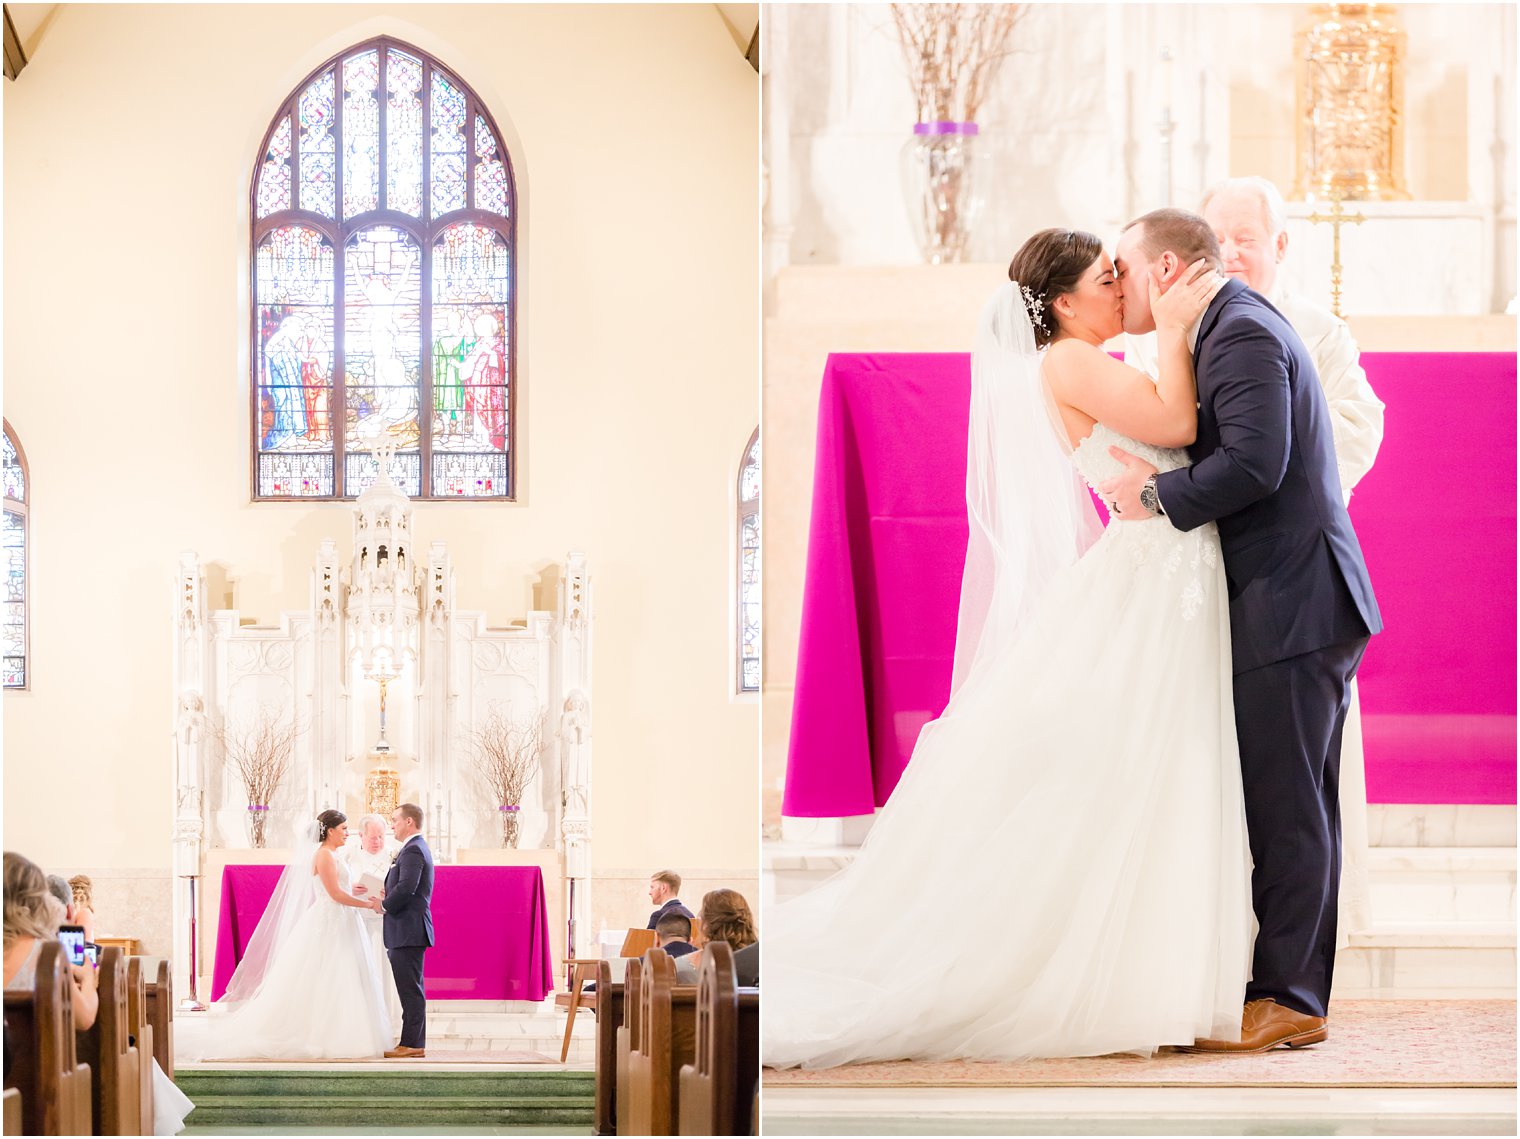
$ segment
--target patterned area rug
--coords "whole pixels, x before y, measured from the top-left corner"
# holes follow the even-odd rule
[[[766,1087],[1009,1087],[1140,1086],[1163,1087],[1221,1086],[1276,1087],[1514,1087],[1516,1083],[1516,1003],[1512,1001],[1371,1001],[1340,1001],[1331,1008],[1330,1037],[1324,1044],[1301,1050],[1279,1049],[1260,1055],[1219,1056],[1165,1051],[1149,1059],[1127,1055],[1014,1063],[960,1061],[875,1063],[812,1071],[766,1069],[763,1079]]]

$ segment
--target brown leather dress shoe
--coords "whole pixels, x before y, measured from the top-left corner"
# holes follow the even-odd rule
[[[384,1058],[421,1058],[425,1056],[425,1049],[399,1045],[395,1049],[384,1051]]]
[[[1328,1036],[1327,1018],[1297,1012],[1270,999],[1248,1001],[1244,1007],[1240,1042],[1200,1039],[1182,1051],[1194,1052],[1250,1054],[1264,1052],[1283,1045],[1292,1048],[1300,1048],[1323,1042]]]

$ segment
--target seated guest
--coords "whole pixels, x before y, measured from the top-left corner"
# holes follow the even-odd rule
[[[694,914],[680,902],[677,896],[681,883],[681,877],[672,871],[664,870],[651,876],[649,886],[649,897],[657,908],[650,916],[647,928],[652,930],[656,929],[659,919],[669,913],[679,914],[689,919],[696,918]]]
[[[36,966],[42,945],[56,936],[67,915],[66,907],[50,890],[47,878],[35,864],[21,855],[7,851],[3,855],[4,904],[3,933],[4,955],[4,988],[10,990],[33,990],[36,982]],[[87,1030],[94,1025],[98,1010],[97,976],[94,966],[87,962],[82,965],[69,965],[73,983],[72,1004],[76,1030]]]
[[[85,926],[74,910],[74,892],[68,884],[68,879],[60,874],[48,874],[47,879],[47,892],[64,904],[64,925],[77,926]],[[85,941],[93,941],[94,921],[85,927]]]
[[[73,897],[72,916],[73,923],[83,926],[86,942],[93,942],[95,913],[93,909],[93,890],[92,881],[88,876],[81,874],[67,880]]]
[[[9,851],[4,852],[4,988],[10,990],[34,989],[36,965],[42,943],[55,936],[69,911],[57,896],[51,879],[58,879],[68,892],[69,884],[56,876],[44,876],[41,870],[24,857]],[[167,1076],[153,1058],[154,1134],[173,1135],[184,1129],[183,1121],[195,1106]],[[84,965],[69,965],[74,983],[72,1001],[75,1030],[86,1031],[95,1025],[98,1013],[97,967],[87,961]]]
[[[679,958],[697,951],[696,946],[691,943],[692,927],[691,919],[675,913],[668,913],[660,919],[655,928],[657,936],[657,947],[663,949],[671,958]]]
[[[759,983],[759,954],[758,939],[752,914],[747,902],[737,891],[725,888],[711,891],[703,897],[699,918],[705,942],[725,941],[734,952],[736,982],[741,987],[757,987]],[[684,957],[676,963],[676,983],[681,984],[696,984],[702,959],[702,950]]]

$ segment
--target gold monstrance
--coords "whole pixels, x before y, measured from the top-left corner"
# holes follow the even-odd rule
[[[1298,134],[1295,197],[1346,201],[1408,199],[1403,170],[1403,65],[1406,37],[1397,23],[1394,5],[1368,3],[1319,5],[1311,11],[1311,25],[1300,34],[1297,54]]]
[[[375,672],[365,677],[378,683],[380,691],[379,706],[379,737],[368,758],[379,764],[366,775],[365,788],[368,811],[389,819],[399,803],[399,773],[389,766],[390,746],[385,737],[387,687],[396,677],[388,656],[377,653]]]

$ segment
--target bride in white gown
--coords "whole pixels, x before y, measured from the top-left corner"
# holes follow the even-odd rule
[[[391,1022],[360,911],[374,908],[371,902],[352,895],[348,867],[333,856],[347,837],[346,817],[339,811],[323,811],[282,876],[222,999],[213,1004],[208,1059],[356,1059],[381,1057],[392,1041]]]
[[[1232,702],[1227,594],[1215,527],[1180,533],[1162,517],[1101,530],[1086,489],[1120,470],[1107,448],[1116,444],[1168,471],[1183,465],[1197,424],[1188,333],[1223,280],[1209,272],[1152,299],[1163,349],[1158,383],[1110,358],[1101,346],[1121,331],[1122,287],[1096,236],[1048,229],[1027,241],[980,322],[975,353],[967,481],[970,530],[950,703],[921,733],[910,763],[853,864],[811,893],[767,913],[763,1055],[766,1065],[822,1067],[872,1060],[1084,1056],[1192,1044],[1196,1037],[1238,1040],[1252,938],[1250,870]]]

